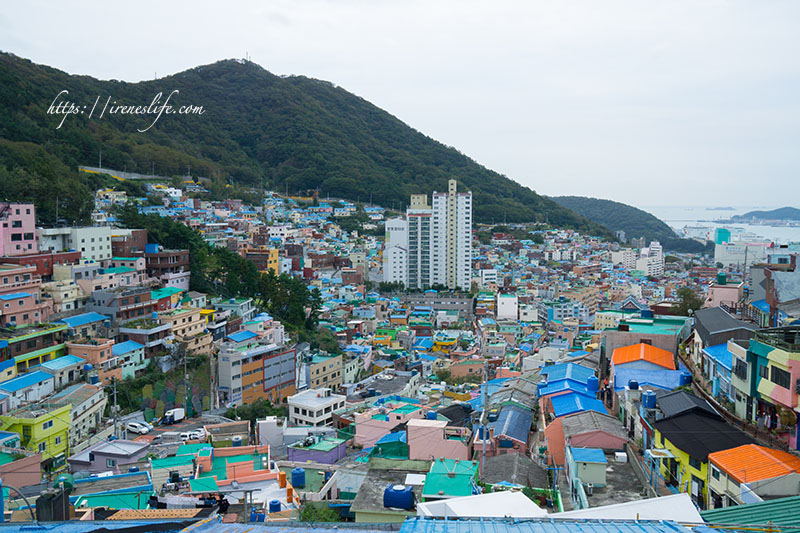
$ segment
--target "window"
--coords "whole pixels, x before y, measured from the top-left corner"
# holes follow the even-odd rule
[[[701,462],[698,460],[690,456],[689,461],[689,465],[693,468],[700,470],[701,468]]]
[[[777,385],[786,389],[790,389],[790,373],[786,371],[775,366],[772,367],[771,381]]]
[[[42,429],[45,430],[49,429],[49,428],[53,427],[53,422],[54,421],[51,420],[47,421],[42,424]]]
[[[61,444],[62,438],[63,437],[59,437],[61,436],[55,438],[55,445],[57,446]]]
[[[712,465],[710,468],[711,468],[711,474],[713,479],[718,480],[720,479],[720,471]]]
[[[768,366],[759,366],[759,375],[760,377],[765,379],[769,379],[769,370]]]
[[[46,451],[46,443],[40,443],[38,446],[38,450],[41,454],[42,453]]]
[[[107,465],[107,467],[111,468],[116,467],[116,460],[112,459],[107,459],[106,463]]]

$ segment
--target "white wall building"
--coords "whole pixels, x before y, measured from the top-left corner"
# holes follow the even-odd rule
[[[111,228],[107,226],[86,226],[88,227],[44,228],[37,228],[37,235],[39,239],[39,250],[44,251],[56,251],[75,250],[81,252],[81,257],[85,259],[92,259],[96,261],[112,258]]]
[[[289,423],[294,425],[309,426],[326,426],[332,424],[332,412],[345,406],[346,396],[331,393],[331,388],[319,388],[306,390],[289,397],[288,401]]]
[[[496,286],[498,277],[496,269],[480,269],[480,280],[481,288],[485,289],[490,287],[490,285],[495,284]]]
[[[421,288],[428,287],[432,284],[431,239],[431,231],[432,211],[427,201],[427,195],[411,195],[410,205],[406,212],[408,225],[408,288]]]
[[[496,316],[498,320],[507,319],[517,321],[519,312],[518,298],[516,295],[508,294],[499,294],[496,299]]]
[[[466,290],[470,288],[472,249],[472,192],[458,193],[456,179],[448,181],[448,193],[434,192],[432,196],[433,221],[431,231],[432,283],[446,285],[449,289],[460,288]]]
[[[611,260],[614,265],[622,265],[626,269],[631,270],[636,268],[637,254],[632,248],[624,248],[620,250],[611,252]]]
[[[648,276],[662,276],[664,273],[664,266],[665,262],[662,247],[658,241],[652,241],[649,246],[640,250],[640,256],[636,263],[636,269],[644,272]]]
[[[396,218],[385,221],[385,246],[383,254],[383,279],[385,282],[400,283],[407,287],[409,274],[408,253],[408,243],[409,239],[408,228],[408,221]]]

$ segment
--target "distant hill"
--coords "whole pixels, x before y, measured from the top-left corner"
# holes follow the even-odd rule
[[[556,203],[608,228],[611,232],[624,231],[628,240],[633,238],[644,237],[648,243],[653,240],[659,241],[666,250],[678,252],[688,252],[699,253],[705,251],[705,246],[697,241],[679,238],[668,225],[651,214],[642,210],[623,203],[602,199],[574,196],[550,197]]]
[[[748,222],[754,220],[769,220],[773,221],[778,220],[786,221],[793,220],[800,220],[800,209],[789,207],[784,207],[768,211],[752,211],[744,214],[731,217],[731,221],[740,222]]]
[[[191,174],[210,179],[209,189],[218,196],[231,194],[228,185],[269,188],[294,193],[318,190],[321,198],[331,196],[364,201],[402,209],[411,194],[447,190],[447,179],[457,178],[462,188],[473,191],[475,221],[542,222],[609,237],[607,230],[500,174],[482,166],[465,155],[430,138],[363,99],[331,83],[301,76],[277,77],[251,61],[225,60],[159,79],[132,83],[73,75],[5,53],[0,53],[0,198],[36,200],[42,219],[52,221],[59,201],[61,216],[85,220],[92,206],[85,199],[85,177],[77,175],[77,165],[96,165],[101,152],[103,167],[171,176]],[[109,95],[120,104],[147,106],[160,91],[166,95],[176,89],[181,92],[170,101],[177,107],[188,104],[205,107],[204,115],[163,115],[150,132],[138,133],[154,120],[148,115],[107,115],[101,120],[88,118],[88,113],[67,116],[62,128],[56,130],[60,117],[46,114],[51,103],[66,88],[70,101],[88,105]]]

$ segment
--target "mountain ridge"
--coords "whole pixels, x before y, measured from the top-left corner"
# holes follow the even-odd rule
[[[659,241],[665,249],[670,251],[699,253],[705,250],[706,246],[692,239],[682,239],[665,223],[653,215],[641,209],[623,203],[604,199],[576,196],[549,197],[555,202],[605,227],[610,231],[615,232],[620,230],[624,231],[628,240],[635,238],[644,237],[648,243],[653,240]]]
[[[0,53],[0,101],[6,103],[0,110],[0,172],[9,185],[0,184],[0,197],[28,192],[19,173],[46,183],[32,191],[56,188],[57,175],[75,174],[78,165],[94,165],[101,151],[104,166],[140,172],[147,168],[166,175],[198,174],[216,182],[218,189],[230,183],[301,192],[310,190],[354,200],[365,200],[371,194],[376,204],[401,208],[408,202],[410,194],[446,190],[447,179],[456,178],[461,187],[473,191],[476,222],[489,222],[501,217],[510,222],[547,221],[551,224],[609,237],[609,231],[500,174],[483,167],[469,157],[417,131],[394,116],[330,82],[299,76],[278,77],[255,63],[231,59],[200,66],[161,78],[133,83],[70,74],[6,53]],[[158,92],[180,91],[172,103],[176,105],[204,105],[203,116],[164,115],[146,135],[135,132],[148,124],[151,117],[127,115],[104,116],[101,121],[81,115],[68,116],[59,130],[55,118],[46,114],[47,107],[62,88],[70,90],[69,99],[85,106],[107,95],[124,104],[147,105]],[[76,219],[86,217],[87,204],[71,197],[63,212]],[[51,218],[55,206],[45,194],[43,213]]]

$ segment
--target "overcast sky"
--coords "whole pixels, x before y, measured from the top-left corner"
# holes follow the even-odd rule
[[[248,3],[156,2],[43,2],[28,0],[6,4],[0,14],[0,49],[73,73],[132,81],[162,76],[221,59],[246,56],[276,74],[301,74],[330,81],[376,104],[415,128],[542,194],[596,196],[643,206],[658,205],[774,206],[798,203],[800,187],[800,1],[518,1],[272,0]]]

